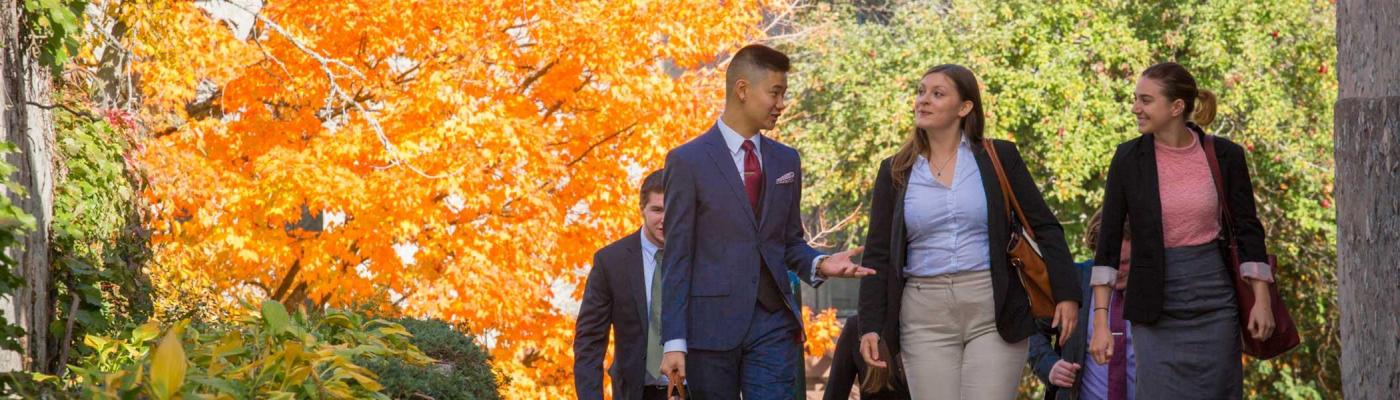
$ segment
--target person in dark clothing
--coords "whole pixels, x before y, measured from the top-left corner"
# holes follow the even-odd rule
[[[841,400],[848,399],[855,384],[864,381],[868,371],[868,367],[860,354],[859,347],[860,330],[858,326],[858,317],[854,315],[846,319],[833,351],[833,360],[823,399],[828,400]],[[892,382],[894,388],[882,390],[874,393],[862,391],[860,399],[887,400],[910,400],[910,395],[907,388],[902,385],[897,381]]]
[[[1088,342],[1094,331],[1092,324],[1079,324],[1062,347],[1052,346],[1053,340],[1046,332],[1051,332],[1048,320],[1037,320],[1042,332],[1031,337],[1028,359],[1034,373],[1045,386],[1045,400],[1134,400],[1133,388],[1136,384],[1136,357],[1131,346],[1132,340],[1131,323],[1123,319],[1121,311],[1102,310],[1110,316],[1110,329],[1114,329],[1114,336],[1123,336],[1122,358],[1104,364],[1086,362]],[[1081,307],[1079,319],[1088,321],[1095,318],[1097,306],[1093,302],[1090,283],[1092,260],[1075,264],[1078,268],[1081,289],[1090,302],[1085,307]],[[1093,213],[1085,231],[1084,242],[1090,251],[1096,251],[1102,218],[1102,210]],[[1126,285],[1126,273],[1120,272],[1119,277],[1115,278],[1113,296],[1120,298],[1124,295],[1123,289]],[[1125,233],[1121,244],[1124,249],[1131,249],[1129,229],[1124,228]],[[1129,261],[1125,250],[1119,262],[1125,264]]]

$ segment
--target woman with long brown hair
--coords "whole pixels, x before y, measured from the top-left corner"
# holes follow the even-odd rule
[[[1007,252],[1013,221],[1009,219],[991,156],[983,149],[985,120],[978,84],[972,72],[959,65],[940,65],[927,70],[919,82],[914,105],[914,128],[897,154],[883,161],[876,177],[863,265],[877,271],[876,275],[863,278],[860,293],[861,354],[874,367],[889,367],[876,348],[881,340],[901,359],[913,399],[1009,399],[1015,396],[1027,353],[1027,338],[1037,331],[1026,292],[1008,260]],[[1013,142],[990,140],[1001,160],[1014,196],[1019,201],[1047,264],[1055,303],[1055,325],[1068,335],[1076,323],[1080,289],[1060,224],[1043,199]]]
[[[1271,337],[1274,327],[1267,287],[1274,279],[1266,261],[1263,227],[1256,215],[1252,185],[1243,148],[1226,139],[1208,136],[1202,128],[1213,122],[1217,99],[1212,92],[1200,89],[1191,73],[1177,63],[1161,63],[1145,69],[1136,86],[1132,110],[1142,135],[1119,145],[1109,168],[1103,204],[1103,218],[1091,280],[1096,305],[1109,303],[1112,282],[1118,272],[1124,219],[1131,219],[1132,247],[1122,314],[1131,324],[1138,377],[1135,393],[1138,400],[1190,398],[1242,398],[1241,334],[1232,277],[1220,250],[1223,225],[1233,227],[1241,258],[1240,277],[1251,283],[1258,298],[1246,333],[1261,339]],[[1092,322],[1095,327],[1089,350],[1095,362],[1103,364],[1117,351],[1109,334],[1107,313],[1099,313]],[[1218,193],[1204,145],[1211,139],[1226,193]],[[1226,200],[1234,220],[1222,225],[1221,199]]]

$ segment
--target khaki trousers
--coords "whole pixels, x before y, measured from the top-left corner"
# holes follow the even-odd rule
[[[981,270],[926,277],[912,277],[907,280],[903,294],[900,320],[902,355],[913,400],[955,400],[1014,399],[1026,363],[1028,340],[1007,344],[996,330],[991,272]]]

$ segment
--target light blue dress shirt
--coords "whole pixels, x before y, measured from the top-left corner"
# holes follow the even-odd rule
[[[908,245],[908,261],[904,269],[905,276],[928,277],[969,271],[988,270],[990,266],[987,199],[979,168],[969,143],[964,136],[958,147],[956,164],[953,171],[944,171],[955,174],[951,186],[945,186],[935,178],[928,160],[921,154],[912,168],[904,198],[904,214]]]

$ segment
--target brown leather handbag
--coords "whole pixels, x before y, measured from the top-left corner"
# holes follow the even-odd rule
[[[668,382],[666,394],[666,398],[669,400],[685,400],[686,398],[685,389],[683,383],[677,383],[679,382],[683,382],[676,373],[668,373]]]
[[[1271,359],[1299,345],[1300,339],[1296,326],[1286,307],[1275,283],[1268,283],[1268,295],[1276,327],[1271,337],[1264,340],[1253,339],[1248,333],[1247,328],[1256,298],[1251,285],[1240,276],[1241,261],[1239,256],[1237,239],[1232,228],[1233,221],[1228,203],[1222,175],[1214,147],[1214,135],[1205,135],[1203,142],[1203,149],[1206,154],[1214,180],[1224,220],[1222,228],[1227,247],[1225,261],[1230,269],[1231,275],[1235,288],[1242,342],[1242,349],[1245,354],[1262,359]],[[1273,255],[1267,255],[1266,258],[1271,270],[1277,272],[1277,261]]]
[[[1055,302],[1052,296],[1047,266],[1029,224],[1021,207],[1009,184],[1007,177],[991,139],[981,141],[990,158],[1000,184],[1008,218],[1011,222],[1010,237],[1007,250],[1008,261],[1016,271],[1022,285],[1025,289],[1030,302],[1032,315],[1037,318],[1050,318],[1054,316]]]

